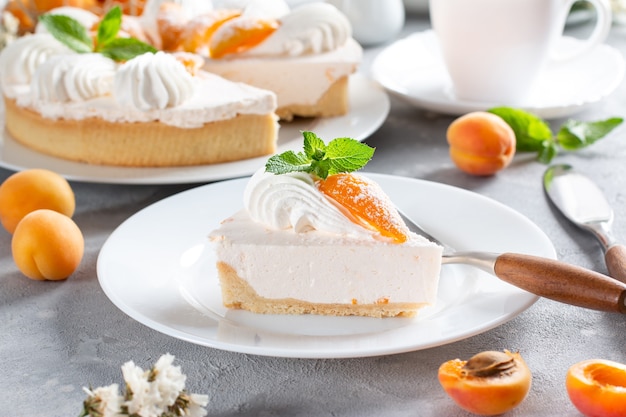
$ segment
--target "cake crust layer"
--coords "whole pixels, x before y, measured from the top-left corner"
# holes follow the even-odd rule
[[[28,147],[46,154],[65,159],[93,164],[138,167],[153,167],[182,166],[221,163],[268,155],[276,151],[277,123],[273,114],[258,115],[254,114],[241,114],[231,119],[207,123],[197,128],[182,128],[157,122],[127,123],[110,122],[97,118],[74,120],[45,118],[30,109],[18,106],[13,99],[5,97],[6,128],[14,139]]]
[[[418,303],[387,303],[383,300],[376,304],[329,304],[315,303],[292,299],[269,299],[258,295],[255,291],[247,282],[237,275],[236,271],[229,265],[223,262],[217,262],[217,268],[222,291],[222,301],[227,308],[242,309],[256,313],[269,314],[313,314],[335,316],[362,316],[379,318],[390,317],[412,317],[416,315],[417,310],[426,305]]]
[[[317,102],[311,105],[303,104],[291,104],[280,107],[276,110],[276,114],[283,120],[290,121],[296,116],[301,117],[331,117],[344,115],[348,113],[349,109],[349,95],[348,90],[349,84],[349,80],[348,76],[344,76],[333,83]]]

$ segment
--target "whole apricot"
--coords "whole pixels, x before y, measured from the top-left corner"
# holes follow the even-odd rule
[[[472,413],[486,416],[502,414],[516,407],[524,400],[530,389],[532,378],[531,372],[519,353],[505,352],[491,351],[481,352],[466,361],[458,359],[447,361],[440,366],[438,373],[439,382],[450,397],[462,408]]]
[[[591,359],[572,365],[568,370],[566,378],[566,386],[569,397],[574,406],[586,417],[621,417],[626,416],[626,364],[600,359]]]
[[[12,238],[12,252],[15,263],[21,272],[29,278],[36,280],[60,280],[65,279],[71,275],[81,262],[84,251],[84,239],[80,230],[74,221],[66,215],[47,209],[39,209],[28,214],[18,223]]]
[[[447,130],[447,140],[450,146],[450,157],[457,167],[463,171],[470,174],[480,176],[492,175],[509,165],[512,160],[516,150],[516,139],[514,131],[502,118],[494,114],[486,112],[472,112],[459,117],[451,123]]]
[[[24,216],[37,209],[50,209],[71,217],[75,209],[75,198],[72,188],[66,179],[53,171],[42,169],[30,169],[15,173],[6,179],[0,186],[0,222],[9,233],[13,233],[17,225]]]

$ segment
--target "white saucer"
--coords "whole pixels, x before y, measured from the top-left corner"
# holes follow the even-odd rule
[[[475,102],[458,100],[454,95],[452,84],[444,65],[436,37],[432,29],[423,32],[415,33],[388,46],[376,57],[371,68],[372,77],[391,93],[418,107],[447,114],[457,115],[507,104],[503,103]],[[624,77],[625,67],[624,59],[620,52],[607,45],[601,45],[587,55],[579,57],[565,65],[549,65],[541,75],[528,99],[528,105],[515,105],[546,119],[564,117],[581,111],[605,98],[617,88]],[[582,41],[569,37],[564,37],[558,46],[559,52],[564,52],[577,48]]]

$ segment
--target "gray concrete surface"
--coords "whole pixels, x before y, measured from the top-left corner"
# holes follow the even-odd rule
[[[542,299],[510,322],[468,339],[425,350],[387,356],[347,359],[289,359],[241,354],[199,346],[161,334],[129,318],[111,303],[98,285],[96,263],[100,247],[119,224],[143,207],[198,184],[156,186],[73,183],[78,203],[75,219],[85,235],[86,249],[84,260],[75,275],[65,282],[35,282],[22,277],[11,260],[10,235],[1,229],[0,235],[0,417],[78,416],[84,396],[81,387],[121,383],[120,365],[129,360],[147,368],[166,352],[173,354],[187,376],[188,391],[209,395],[208,415],[215,417],[255,416],[352,417],[466,416],[440,388],[436,376],[439,365],[450,358],[468,358],[481,350],[504,349],[519,350],[535,375],[528,399],[508,416],[579,416],[565,393],[565,375],[569,366],[584,359],[603,358],[626,363],[626,316],[586,310]],[[464,188],[489,197],[515,209],[536,223],[551,238],[560,260],[606,272],[599,246],[586,234],[557,216],[548,204],[540,184],[545,166],[521,154],[508,169],[491,178],[469,177],[453,167],[447,153],[444,131],[453,118],[419,110],[392,98],[392,110],[385,124],[365,142],[379,149],[367,170],[435,181]],[[616,235],[626,241],[626,137],[623,127],[611,136],[582,151],[561,154],[556,161],[570,163],[598,181],[616,210]],[[614,95],[575,118],[587,120],[626,115],[626,86],[622,85]],[[615,27],[608,42],[622,51],[626,51],[626,29]],[[413,18],[403,34],[429,27],[426,18]],[[368,61],[381,49],[367,50]],[[0,169],[0,181],[12,172]],[[554,120],[555,127],[564,120]]]

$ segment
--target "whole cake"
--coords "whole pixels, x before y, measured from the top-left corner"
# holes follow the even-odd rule
[[[107,39],[111,46],[107,51],[103,39],[96,39],[95,44],[103,48],[103,53],[91,52],[79,53],[63,44],[52,34],[41,31],[35,34],[23,36],[6,47],[0,55],[0,81],[5,104],[7,130],[15,140],[37,151],[65,159],[96,164],[127,166],[179,166],[227,162],[266,155],[274,153],[277,139],[276,97],[273,92],[229,81],[200,69],[202,58],[190,54],[168,54],[163,52],[149,51],[130,58],[119,59],[119,45],[138,44],[129,40],[119,41]],[[122,26],[118,20],[116,31]],[[92,35],[84,35],[88,42]]]
[[[258,313],[283,314],[316,314],[340,316],[352,315],[376,317],[411,317],[422,307],[435,302],[441,263],[441,247],[409,231],[389,198],[376,183],[364,176],[335,169],[343,163],[332,158],[352,146],[350,139],[335,139],[327,147],[308,131],[305,135],[305,148],[308,155],[318,155],[313,163],[303,154],[288,153],[270,158],[267,167],[251,177],[244,194],[244,208],[225,220],[209,235],[216,248],[218,273],[224,306],[231,308],[243,309]],[[350,154],[347,170],[353,169],[357,153]],[[307,172],[289,172],[291,168],[299,169],[308,164],[313,168]],[[328,158],[318,159],[324,152]]]
[[[205,69],[228,79],[270,90],[277,94],[278,102],[277,114],[283,119],[289,120],[295,116],[310,117],[336,116],[346,114],[349,109],[348,84],[349,76],[356,71],[362,59],[362,48],[352,37],[351,25],[345,16],[335,7],[322,1],[300,5],[291,10],[284,0],[249,0],[234,2],[245,6],[237,8],[220,8],[189,18],[175,5],[167,4],[161,10],[158,20],[164,49],[179,50],[198,53],[206,57]]]

